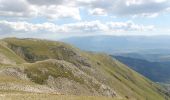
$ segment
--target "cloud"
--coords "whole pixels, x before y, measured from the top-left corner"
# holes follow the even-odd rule
[[[33,18],[44,17],[51,20],[52,19],[68,18],[72,18],[78,20],[80,20],[79,8],[76,6],[75,8],[74,1],[72,4],[71,0],[47,0],[14,0],[0,0],[0,13],[1,17],[7,18],[5,17],[16,18]]]
[[[87,3],[80,0],[80,4],[84,5],[82,6],[86,6],[91,10],[90,12],[94,11],[97,7],[97,9],[102,9],[111,15],[122,16],[141,16],[141,15],[145,17],[146,16],[153,16],[154,13],[154,16],[157,12],[157,16],[159,13],[165,12],[170,6],[170,1],[168,0],[113,0],[115,1],[111,0],[90,0],[92,1]]]
[[[26,0],[30,3],[36,5],[57,5],[61,4],[66,0]]]
[[[78,9],[74,7],[69,7],[61,5],[56,6],[50,5],[52,6],[43,6],[36,9],[40,9],[38,10],[42,12],[39,12],[39,15],[42,16],[43,16],[49,19],[53,19],[66,18],[73,18],[78,20],[82,20],[81,19],[79,12],[79,9]]]
[[[9,0],[0,0],[0,16],[3,17],[1,16],[8,17],[13,17],[11,18],[17,17],[22,18],[20,17],[24,18],[34,16],[36,15],[36,11],[35,10],[32,6],[27,3],[27,1],[23,0],[14,0],[16,1],[12,0],[13,1]]]
[[[128,31],[126,32],[131,31],[149,31],[154,30],[154,26],[152,25],[147,25],[147,26],[135,24],[134,22],[130,21],[126,22],[111,22],[107,23],[107,26],[111,29],[109,30],[123,31],[125,32]]]
[[[104,9],[98,8],[94,8],[96,9],[89,10],[90,14],[95,15],[105,15],[106,17],[107,13]]]
[[[7,32],[16,33],[39,33],[43,32],[44,33],[49,33],[58,32],[60,31],[59,27],[60,28],[59,26],[52,23],[35,24],[34,24],[26,22],[10,22],[3,20],[5,21],[0,21],[0,31],[1,29],[0,33],[1,32],[0,34],[7,34],[5,33],[10,34]],[[65,31],[63,30],[61,29],[61,31]]]
[[[83,22],[71,23],[69,24],[59,25],[52,23],[33,24],[32,23],[24,22],[11,22],[3,20],[4,21],[0,21],[0,34],[16,34],[23,33],[28,34],[32,33],[37,34],[52,34],[69,33],[80,33],[82,34],[91,33],[91,34],[99,32],[107,33],[112,33],[121,31],[122,32],[140,31],[149,31],[154,29],[154,26],[150,25],[150,26],[139,25],[132,22],[133,21],[123,22],[109,22],[103,23],[99,21]]]
[[[44,17],[48,19],[55,19],[68,18],[72,18],[78,20],[82,19],[81,18],[80,12],[80,8],[83,8],[87,10],[92,15],[103,15],[122,16],[134,16],[138,17],[139,16],[150,17],[154,17],[159,15],[160,13],[169,11],[170,5],[170,1],[168,0],[11,0],[0,0],[0,16],[6,18],[6,17],[17,18],[33,18]]]
[[[156,13],[160,13],[166,10],[170,5],[169,6],[169,1],[165,1],[159,2],[156,0],[131,0],[133,1],[137,1],[135,2],[129,2],[123,3],[125,2],[120,2],[120,3],[115,11],[112,11],[118,14],[119,15],[126,15],[124,16],[129,15],[145,15],[147,16],[152,15]]]
[[[90,32],[99,32],[108,31],[109,30],[107,26],[108,25],[104,25],[106,24],[99,22],[101,21],[93,21],[89,22],[86,21],[82,22],[67,24],[66,24],[62,26],[66,28],[68,32],[79,32],[83,33]]]

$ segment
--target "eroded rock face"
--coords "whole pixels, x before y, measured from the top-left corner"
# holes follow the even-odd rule
[[[46,81],[48,86],[53,89],[59,92],[59,93],[75,95],[85,95],[98,96],[102,95],[104,96],[113,97],[118,96],[115,91],[110,88],[107,86],[103,84],[99,84],[101,83],[97,84],[99,85],[99,90],[95,90],[94,88],[90,87],[86,86],[88,85],[78,83],[78,82],[73,81],[75,80],[70,80],[66,78],[60,78],[62,77],[56,78],[55,78],[51,76],[50,75],[47,81]]]
[[[29,79],[26,74],[25,74],[23,69],[19,68],[9,67],[10,68],[1,69],[0,71],[0,75],[4,75],[8,76],[13,77],[24,80],[29,80]]]
[[[70,62],[78,66],[82,65],[86,66],[91,67],[91,65],[87,58],[83,57],[78,53],[71,49],[67,48],[63,46],[60,46],[51,48],[50,49],[54,54],[59,53],[61,54],[56,56],[59,57],[57,59],[61,60],[65,60]]]
[[[32,83],[31,82],[31,81],[24,72],[24,70],[20,68],[8,67],[10,68],[4,68],[0,70],[0,75],[2,78],[0,79],[5,78],[6,78],[6,80],[8,79],[9,81],[0,81],[0,90],[4,90],[8,91],[9,89],[9,91],[13,90],[18,91],[33,92],[42,93],[57,93],[57,91],[55,91],[55,90],[48,87],[44,85],[40,85]],[[10,80],[12,82],[9,82]]]
[[[104,96],[113,96],[111,97],[117,96],[117,93],[109,87],[103,84],[101,85],[100,86],[99,92],[100,90],[102,92]]]
[[[60,78],[62,77],[56,78],[54,78],[51,76],[50,75],[47,81],[47,84],[49,87],[54,89],[60,93],[64,94],[77,95],[83,95],[81,94],[88,95],[93,95],[98,93],[94,93],[92,94],[91,92],[88,88],[88,87],[84,85],[74,81],[75,80],[70,80],[66,78]]]
[[[61,68],[62,67],[70,71],[74,76],[75,77],[82,79],[82,81],[77,81],[73,79],[71,79],[64,77],[58,77],[56,78],[52,76],[48,76],[48,79],[46,80],[46,84],[50,87],[62,93],[66,94],[83,95],[93,95],[100,96],[100,95],[112,97],[118,96],[116,92],[108,86],[107,86],[104,84],[95,79],[93,76],[89,76],[89,75],[82,71],[74,65],[73,64],[60,60],[62,61],[54,60],[50,60],[55,64],[62,64]]]
[[[49,58],[46,56],[40,55],[36,55],[28,50],[29,49],[31,48],[27,47],[19,46],[15,45],[12,44],[8,46],[14,51],[14,52],[25,60],[29,62],[34,62],[47,59]]]

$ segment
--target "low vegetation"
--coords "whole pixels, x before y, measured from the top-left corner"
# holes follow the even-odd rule
[[[125,65],[115,59],[112,58],[106,54],[102,54],[87,52],[82,51],[70,45],[60,42],[51,41],[35,39],[26,39],[8,38],[0,41],[0,60],[0,69],[0,95],[8,100],[12,99],[25,98],[24,100],[31,99],[52,100],[53,98],[57,98],[63,100],[117,100],[117,98],[123,100],[129,99],[130,100],[165,100],[165,98],[168,98],[163,88],[129,68]]]

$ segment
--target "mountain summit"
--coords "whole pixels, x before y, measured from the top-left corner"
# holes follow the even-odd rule
[[[166,95],[163,89],[158,85],[134,71],[129,68],[125,65],[115,59],[114,59],[106,54],[87,52],[82,51],[70,45],[66,44],[62,42],[51,41],[36,39],[29,39],[8,38],[0,40],[0,92],[11,93],[23,93],[27,92],[31,93],[54,94],[64,95],[91,96],[103,96],[116,98],[120,99],[145,100],[165,100]]]

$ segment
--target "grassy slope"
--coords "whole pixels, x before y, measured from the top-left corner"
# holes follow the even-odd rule
[[[120,92],[122,92],[120,93],[126,95],[130,96],[129,95],[137,97],[141,99],[145,99],[154,100],[156,98],[158,99],[156,100],[160,100],[163,98],[159,96],[161,95],[157,93],[160,88],[159,86],[151,82],[151,81],[140,75],[134,71],[130,69],[126,66],[114,59],[115,60],[113,60],[107,56],[102,54],[97,55],[95,54],[95,59],[96,59],[100,62],[104,62],[102,67],[101,68],[106,71],[107,74],[111,74],[113,77],[110,78],[108,84],[114,84],[114,88]],[[93,60],[94,58],[94,57],[92,58]]]
[[[110,98],[99,96],[93,97],[95,96],[79,96],[63,95],[47,94],[37,94],[33,93],[35,94],[31,93],[14,93],[16,94],[12,93],[6,93],[2,92],[4,93],[0,93],[1,94],[0,97],[1,99],[6,100],[128,100],[126,99],[120,99],[114,98]]]
[[[114,60],[108,56],[104,54],[99,54],[89,53],[83,52],[69,45],[59,42],[55,42],[42,40],[28,39],[18,39],[12,38],[14,39],[4,39],[3,41],[7,42],[9,47],[14,51],[16,52],[14,54],[8,47],[7,49],[14,55],[9,55],[9,57],[13,57],[18,58],[17,61],[19,63],[24,63],[24,60],[28,62],[33,62],[41,60],[50,59],[61,59],[77,65],[75,66],[81,66],[79,69],[82,70],[88,74],[88,75],[93,76],[99,81],[102,82],[107,85],[114,89],[119,95],[123,97],[128,96],[128,98],[137,98],[141,100],[147,99],[150,100],[164,100],[163,96],[160,92],[160,87],[127,67],[121,63],[116,60]],[[35,83],[41,84],[47,79],[46,75],[41,74],[38,70],[41,64],[41,67],[48,67],[49,72],[46,74],[54,75],[52,76],[58,77],[62,75],[65,77],[72,78],[72,80],[77,80],[81,82],[83,80],[75,77],[69,77],[73,75],[70,73],[65,74],[62,69],[55,69],[57,65],[54,65],[46,61],[44,62],[29,64],[25,65],[27,71],[26,73],[32,78]],[[82,67],[83,66],[90,66],[84,62],[78,60],[83,58],[78,59],[73,56],[74,55],[82,56],[85,60],[89,61],[90,65],[91,68],[95,70],[97,72],[92,72],[89,70]],[[35,73],[41,75],[37,77],[32,77],[30,73]],[[22,51],[23,52],[18,52],[18,51]],[[20,59],[22,58],[25,60]],[[46,66],[49,65],[51,66]]]
[[[0,41],[0,53],[2,53],[7,57],[9,57],[7,58],[17,63],[18,64],[24,63],[26,61],[24,60],[14,52],[10,49],[8,48],[6,43],[2,41]]]

